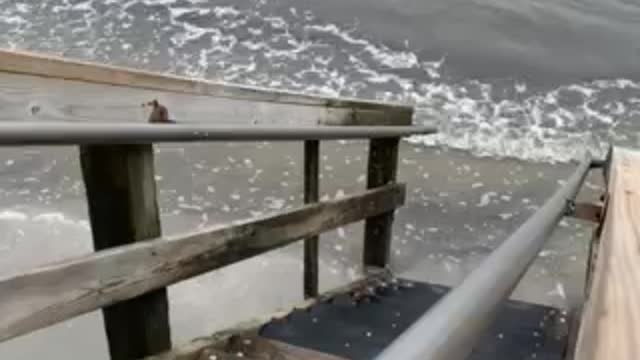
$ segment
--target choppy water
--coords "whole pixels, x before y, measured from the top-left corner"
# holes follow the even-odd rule
[[[414,138],[403,144],[399,177],[409,185],[407,205],[398,212],[394,232],[393,267],[418,279],[455,284],[537,208],[571,171],[567,162],[588,149],[601,157],[609,141],[640,147],[640,6],[630,1],[580,1],[415,0],[146,0],[30,1],[0,0],[0,46],[55,53],[73,57],[239,83],[316,93],[410,102],[418,107],[416,123],[438,122],[440,135]],[[293,144],[262,144],[170,145],[157,148],[159,198],[164,233],[173,233],[300,205],[302,192],[300,148]],[[39,264],[91,251],[84,193],[75,150],[67,148],[1,149],[0,171],[0,275],[17,272]],[[300,247],[293,247],[169,288],[175,338],[182,341],[298,301],[300,290]],[[579,298],[590,226],[569,220],[563,222],[519,288],[519,297],[564,307]],[[0,358],[31,359],[104,358],[104,336],[96,313],[0,346]],[[360,142],[323,146],[322,193],[330,198],[364,188],[365,149]],[[322,283],[325,288],[358,275],[361,227],[345,227],[327,235],[321,244]],[[594,176],[586,187],[592,192],[603,191]]]
[[[416,141],[468,150],[478,155],[506,156],[539,161],[564,161],[577,157],[585,146],[601,157],[608,141],[637,146],[640,111],[640,29],[640,6],[633,2],[615,1],[599,2],[585,1],[559,2],[552,0],[531,2],[477,1],[374,1],[245,0],[239,1],[203,0],[85,0],[26,1],[0,0],[0,46],[30,49],[107,62],[240,83],[326,94],[397,100],[411,103],[420,108],[416,122],[440,121],[440,135]]]

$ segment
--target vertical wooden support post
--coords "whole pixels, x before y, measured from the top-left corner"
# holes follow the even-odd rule
[[[156,200],[156,189],[154,175],[153,145],[93,145],[80,147],[81,166],[88,200],[88,206],[95,251],[158,237],[161,232],[158,206]],[[167,294],[166,289],[161,289],[103,309],[104,321],[112,360],[130,360],[137,359],[171,349],[171,344]]]
[[[319,140],[307,140],[304,144],[304,203],[307,204],[317,202],[319,197]],[[318,235],[305,239],[304,246],[304,294],[305,298],[314,297],[318,295],[319,271],[318,260]]]
[[[368,189],[385,185],[396,181],[399,139],[397,138],[370,139],[368,163],[368,174],[367,185]],[[369,266],[384,267],[388,265],[392,233],[392,227],[394,212],[391,211],[386,213],[376,216],[367,219],[365,225],[365,239],[363,259],[365,266]]]

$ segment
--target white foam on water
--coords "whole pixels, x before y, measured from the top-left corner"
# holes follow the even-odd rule
[[[407,102],[417,107],[415,124],[436,124],[439,134],[411,137],[408,142],[425,146],[445,146],[469,151],[477,156],[512,157],[534,161],[562,162],[580,158],[586,148],[597,157],[604,156],[609,140],[631,146],[640,146],[636,120],[640,113],[640,83],[625,79],[603,79],[565,85],[545,91],[534,91],[523,81],[492,83],[473,80],[452,80],[445,76],[446,58],[426,59],[407,47],[395,48],[361,35],[357,27],[322,22],[311,12],[293,8],[275,14],[265,8],[266,1],[256,1],[248,5],[212,5],[206,1],[149,0],[105,1],[100,3],[101,12],[95,11],[100,0],[88,0],[73,4],[65,0],[48,7],[32,7],[8,0],[0,0],[0,46],[63,53],[73,49],[72,56],[144,67],[158,62],[162,53],[168,54],[159,67],[175,73],[198,77],[333,96],[350,96]],[[137,39],[147,35],[134,32],[134,24],[149,26],[149,39]],[[169,11],[148,10],[139,14],[131,10],[140,7],[163,6]]]
[[[80,228],[83,230],[90,230],[90,226],[88,221],[84,219],[77,219],[72,217],[67,214],[57,211],[36,213],[34,214],[13,209],[8,210],[3,210],[0,214],[0,221],[27,223],[39,223],[44,224],[47,226],[64,226],[76,228]],[[23,236],[25,235],[23,230],[17,229],[18,235]]]
[[[557,252],[552,250],[544,250],[540,252],[538,256],[541,257],[548,257],[553,255],[557,255]]]
[[[181,203],[177,205],[179,207],[177,208],[188,210],[202,211],[204,210],[201,206],[193,204],[189,204]]]
[[[471,187],[473,188],[471,189],[474,189],[479,188],[484,186],[484,184],[480,182],[475,182],[477,183],[473,183]]]
[[[502,213],[498,215],[502,220],[507,220],[513,217],[515,215],[511,213]]]
[[[0,212],[0,220],[11,221],[24,221],[28,219],[28,215],[23,212],[18,211],[14,210],[4,210]]]
[[[277,198],[269,196],[264,199],[264,204],[268,209],[279,210],[283,208],[285,204],[285,200],[280,198]]]
[[[485,207],[489,205],[491,201],[491,198],[497,196],[497,193],[495,192],[487,192],[482,195],[480,200],[481,201],[476,204],[476,207]]]
[[[85,230],[90,230],[90,223],[86,220],[73,218],[68,215],[61,212],[46,212],[33,216],[32,220],[38,222],[43,222],[49,225],[61,225],[66,226],[77,227],[81,228]]]
[[[548,292],[548,295],[554,296],[558,296],[564,300],[567,298],[563,283],[557,282],[556,281],[556,285],[554,289]]]

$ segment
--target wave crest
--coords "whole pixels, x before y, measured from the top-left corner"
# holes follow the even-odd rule
[[[0,0],[0,46],[22,48],[111,63],[239,83],[334,96],[346,96],[409,102],[417,107],[416,123],[438,123],[440,133],[434,136],[411,138],[411,143],[444,146],[467,150],[479,156],[512,157],[536,161],[568,161],[579,157],[585,149],[597,156],[603,156],[609,141],[631,146],[639,146],[636,121],[640,113],[640,84],[626,79],[611,79],[564,85],[554,89],[534,90],[515,80],[499,80],[488,82],[452,79],[447,73],[445,58],[424,59],[407,44],[397,45],[382,44],[359,34],[357,24],[348,27],[321,21],[313,13],[293,8],[275,8],[265,1],[250,1],[237,5],[214,5],[207,0],[177,1],[168,0],[88,1],[72,4],[67,0],[44,2]]]

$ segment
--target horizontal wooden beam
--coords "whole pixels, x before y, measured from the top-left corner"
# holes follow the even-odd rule
[[[170,238],[163,238],[119,247],[43,267],[21,275],[0,280],[0,342],[115,303],[135,297],[189,278],[254,256],[289,244],[295,241],[369,217],[390,211],[404,203],[405,185],[390,185],[336,200],[307,205],[297,209],[236,223],[232,226],[211,228],[197,233]]]
[[[413,107],[403,104],[374,102],[351,99],[340,99],[308,95],[246,86],[242,86],[165,74],[80,61],[48,55],[17,51],[0,50],[0,72],[28,75],[106,85],[175,93],[250,101],[255,102],[284,104],[315,107],[338,110],[349,110],[345,113],[335,116],[326,117],[323,122],[336,125],[345,124],[387,124],[400,123],[404,124],[413,117]]]

